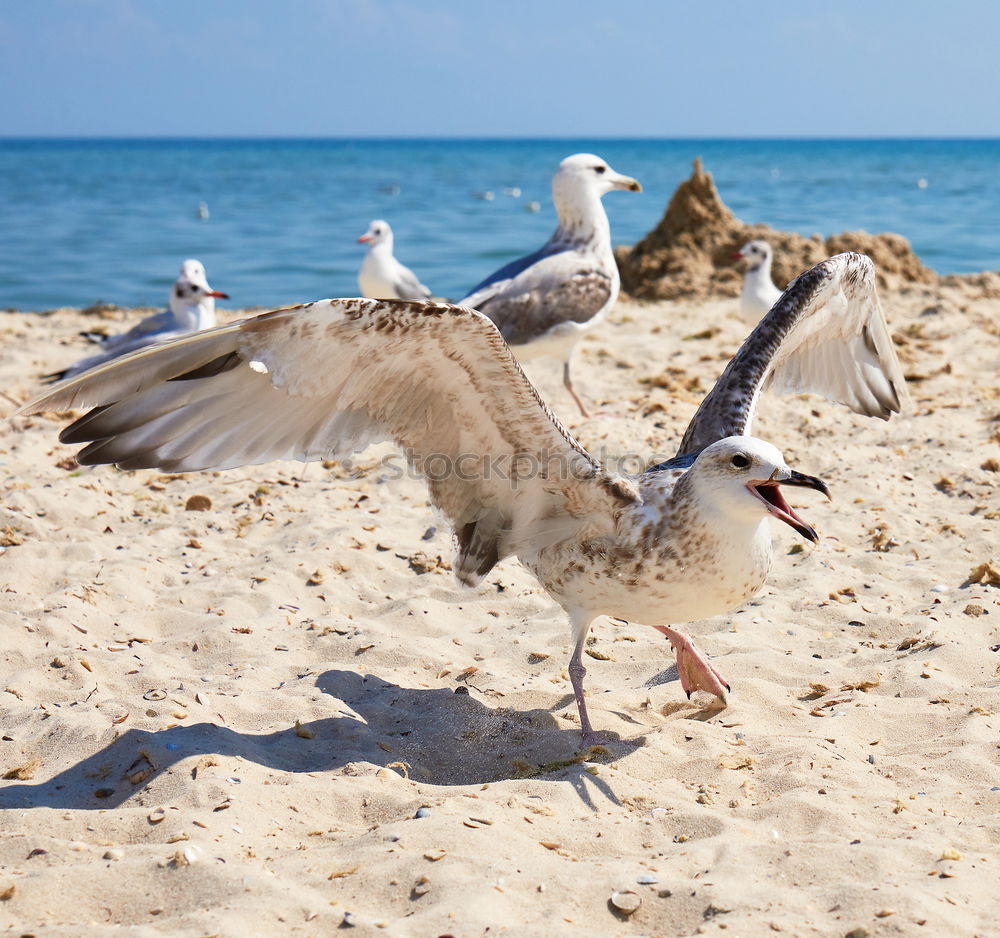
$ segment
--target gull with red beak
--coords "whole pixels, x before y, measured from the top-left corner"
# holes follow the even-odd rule
[[[229,469],[279,459],[338,460],[386,438],[401,446],[417,473],[435,464],[456,467],[427,479],[430,499],[452,524],[457,548],[453,568],[461,583],[474,587],[504,558],[517,557],[569,616],[574,650],[568,666],[585,743],[595,740],[584,694],[582,652],[592,620],[607,615],[649,625],[667,637],[675,651],[682,689],[726,696],[726,682],[676,624],[726,613],[750,598],[763,586],[773,560],[769,519],[776,518],[814,542],[818,535],[786,501],[780,487],[800,487],[828,493],[822,480],[790,469],[775,445],[750,436],[761,390],[819,393],[865,415],[887,419],[904,405],[906,390],[876,291],[874,266],[866,256],[842,253],[799,276],[752,332],[696,412],[673,459],[636,475],[620,475],[598,461],[574,439],[532,386],[494,324],[475,310],[444,304],[352,299],[322,301],[260,315],[138,352],[63,383],[21,409],[23,414],[93,407],[60,434],[62,443],[87,443],[77,457],[82,465],[112,463],[126,469],[155,468],[170,472]],[[380,495],[392,505],[391,485]],[[471,471],[484,464],[499,471]]]
[[[612,190],[639,192],[642,188],[638,180],[616,173],[601,157],[581,152],[563,159],[552,180],[552,194],[558,220],[556,231],[538,251],[504,265],[474,288],[459,304],[479,310],[492,320],[520,360],[550,354],[563,358],[563,383],[584,417],[590,416],[586,406],[573,387],[570,366],[573,349],[583,336],[598,326],[618,299],[620,276],[612,250],[609,222],[600,198]]]
[[[200,261],[188,258],[181,265],[180,274],[171,289],[168,310],[149,316],[125,333],[101,337],[97,340],[101,347],[101,352],[83,359],[63,370],[46,377],[50,380],[68,378],[120,356],[152,344],[167,341],[189,332],[211,328],[216,325],[215,298],[229,299],[226,293],[212,289],[208,284],[204,267]]]
[[[746,260],[747,266],[740,298],[740,312],[746,320],[755,324],[767,313],[783,293],[773,283],[771,271],[773,255],[772,246],[762,238],[749,242],[733,255],[734,259]]]
[[[421,283],[414,273],[395,258],[393,252],[394,239],[392,229],[386,221],[378,219],[371,222],[367,231],[356,240],[369,245],[359,273],[358,281],[363,296],[378,299],[398,299],[425,300],[431,297],[431,291]]]

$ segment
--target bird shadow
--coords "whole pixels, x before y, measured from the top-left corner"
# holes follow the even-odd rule
[[[266,733],[246,733],[208,722],[174,726],[156,731],[129,729],[87,757],[38,784],[0,782],[0,809],[38,807],[101,810],[120,806],[159,775],[185,759],[212,755],[238,757],[278,771],[294,773],[336,772],[358,762],[387,767],[422,783],[441,786],[463,786],[526,777],[571,783],[581,799],[592,808],[595,790],[617,805],[618,798],[603,779],[588,772],[583,760],[621,759],[642,746],[645,737],[622,739],[616,734],[606,734],[599,749],[581,753],[578,727],[563,727],[548,709],[494,709],[465,690],[405,688],[369,674],[331,669],[317,676],[316,687],[335,700],[336,715]]]

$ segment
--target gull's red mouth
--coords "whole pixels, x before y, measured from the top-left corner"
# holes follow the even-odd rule
[[[810,525],[800,518],[786,500],[780,488],[781,484],[809,487],[821,492],[829,497],[829,491],[825,483],[815,477],[792,471],[790,477],[784,480],[768,479],[747,483],[746,488],[766,505],[769,513],[787,524],[804,536],[815,543],[819,540],[817,533]]]

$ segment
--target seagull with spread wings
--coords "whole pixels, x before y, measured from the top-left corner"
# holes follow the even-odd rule
[[[693,417],[675,458],[639,475],[621,476],[606,469],[573,438],[527,379],[495,325],[479,312],[451,305],[397,301],[326,300],[260,315],[130,355],[63,383],[21,409],[23,414],[93,407],[60,434],[63,443],[88,443],[77,457],[81,464],[112,463],[126,469],[153,467],[172,472],[230,468],[281,459],[316,460],[345,457],[378,440],[393,439],[418,472],[434,457],[435,471],[427,482],[432,502],[451,522],[458,546],[454,569],[460,582],[474,586],[500,561],[515,555],[568,613],[575,643],[569,669],[585,742],[595,738],[584,698],[582,653],[591,622],[603,614],[650,625],[666,636],[675,649],[682,688],[724,696],[729,685],[676,625],[726,612],[753,596],[764,583],[773,557],[768,518],[777,518],[814,542],[818,535],[788,504],[780,487],[797,485],[827,493],[823,481],[789,468],[774,445],[749,436],[761,389],[822,394],[862,414],[886,419],[901,408],[907,393],[877,295],[874,268],[868,257],[846,253],[823,262],[797,278],[745,342]],[[492,472],[469,472],[469,455],[491,461]],[[462,466],[462,472],[441,473],[441,458]]]
[[[475,287],[459,304],[479,310],[492,320],[520,360],[548,354],[563,357],[563,383],[585,418],[591,416],[572,384],[570,365],[573,348],[586,333],[598,326],[617,300],[621,280],[612,249],[609,222],[600,197],[612,190],[642,191],[639,181],[615,172],[601,157],[583,153],[564,158],[552,180],[552,194],[558,220],[556,231],[538,251],[503,266]]]

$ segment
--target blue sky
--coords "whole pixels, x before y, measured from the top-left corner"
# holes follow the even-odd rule
[[[1000,136],[1000,4],[990,0],[810,3],[805,0],[758,0],[748,3],[636,0],[269,0],[0,0],[0,136],[669,136]]]

